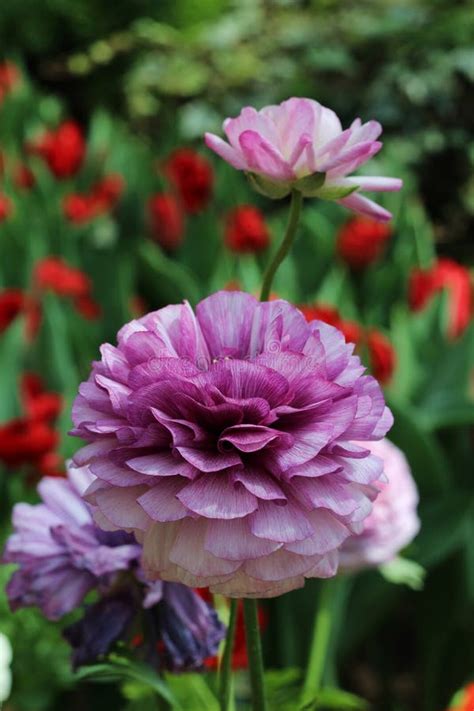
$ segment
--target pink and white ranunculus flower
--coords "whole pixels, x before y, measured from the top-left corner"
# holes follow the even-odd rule
[[[340,564],[342,569],[355,570],[387,563],[394,559],[400,551],[414,539],[420,529],[420,522],[417,513],[417,507],[419,499],[417,488],[412,476],[409,465],[402,451],[387,439],[365,443],[366,448],[383,461],[385,478],[389,481],[380,481],[376,484],[380,492],[374,503],[372,511],[364,521],[362,533],[346,538],[340,550]]]
[[[375,192],[398,191],[403,183],[398,178],[350,176],[353,171],[366,162],[381,149],[382,143],[377,140],[383,128],[377,121],[370,121],[364,124],[357,117],[348,129],[343,130],[339,119],[334,112],[316,101],[304,98],[291,98],[279,105],[268,106],[259,111],[251,107],[244,107],[238,117],[226,119],[222,125],[229,142],[207,132],[205,139],[207,145],[235,168],[247,172],[255,188],[270,197],[281,199],[293,189],[301,191],[305,196],[336,200],[351,210],[385,222],[392,217],[389,212],[359,193],[365,190]]]

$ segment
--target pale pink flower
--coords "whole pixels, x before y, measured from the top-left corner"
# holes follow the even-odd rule
[[[278,105],[268,106],[259,111],[251,107],[244,107],[237,118],[228,118],[224,121],[223,128],[229,143],[214,135],[206,132],[205,139],[207,145],[235,168],[247,172],[254,186],[261,192],[273,198],[283,197],[291,190],[296,188],[306,196],[336,200],[351,210],[386,222],[392,217],[389,212],[362,195],[360,191],[382,192],[399,190],[402,185],[401,179],[372,176],[349,176],[360,166],[365,163],[382,148],[382,143],[377,140],[383,128],[377,121],[370,121],[364,124],[357,117],[348,129],[343,130],[339,119],[333,111],[310,99],[302,98],[292,98]]]
[[[377,483],[380,492],[374,503],[372,511],[364,521],[362,533],[346,538],[340,550],[340,567],[347,570],[355,570],[387,563],[394,559],[398,553],[412,541],[418,533],[420,526],[417,509],[419,499],[416,485],[413,479],[409,465],[402,451],[386,438],[379,441],[365,442],[364,446],[374,455],[383,461],[384,479]]]

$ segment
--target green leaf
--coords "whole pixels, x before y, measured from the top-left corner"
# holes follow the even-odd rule
[[[142,243],[139,249],[139,255],[142,261],[143,273],[154,292],[161,295],[164,303],[187,299],[192,303],[198,302],[201,297],[201,290],[192,273],[178,262],[166,256],[158,246],[147,241]]]
[[[316,172],[312,174],[299,179],[294,183],[293,188],[301,192],[306,197],[310,197],[319,196],[321,191],[320,190],[324,183],[327,175],[323,172]]]
[[[325,200],[338,200],[348,196],[357,190],[358,190],[358,186],[346,187],[329,186],[325,187],[323,186],[313,195]]]
[[[250,184],[255,191],[271,199],[281,199],[288,195],[291,189],[291,184],[283,181],[279,182],[271,181],[256,173],[247,172],[246,174]]]
[[[76,674],[77,680],[87,679],[99,682],[123,681],[133,680],[141,683],[147,688],[153,691],[168,702],[174,708],[179,708],[178,702],[166,683],[158,676],[152,668],[144,664],[139,663],[117,655],[110,655],[109,661],[103,663],[82,667]]]
[[[468,492],[457,491],[449,496],[426,504],[421,503],[419,511],[422,522],[421,529],[413,545],[413,554],[417,561],[425,567],[432,567],[459,549],[464,545],[466,534],[466,527],[472,504],[472,495]]]
[[[322,690],[315,699],[301,708],[301,711],[322,711],[326,710],[345,711],[365,711],[369,708],[369,704],[363,699],[357,696],[338,689],[327,688]]]
[[[193,711],[198,708],[208,711],[219,711],[220,706],[218,701],[208,685],[204,676],[200,674],[188,674],[178,676],[170,674],[166,674],[166,680],[169,687],[180,708],[184,711]]]

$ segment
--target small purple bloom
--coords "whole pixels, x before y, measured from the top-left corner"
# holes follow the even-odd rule
[[[126,637],[128,629],[136,614],[136,601],[133,596],[127,589],[112,596],[104,597],[94,604],[87,607],[82,617],[78,620],[64,629],[63,635],[70,645],[73,651],[72,656],[72,665],[75,670],[84,665],[93,663],[99,658],[107,654],[116,642]]]
[[[117,640],[127,641],[131,627],[146,615],[153,644],[148,659],[174,671],[196,670],[202,668],[205,659],[216,654],[219,645],[225,634],[225,629],[212,607],[202,600],[196,592],[177,583],[147,582],[139,565],[141,549],[131,534],[120,531],[103,531],[94,524],[91,506],[80,497],[95,479],[87,467],[68,465],[68,479],[44,478],[38,488],[43,502],[36,505],[16,504],[13,515],[15,531],[7,541],[3,561],[20,565],[14,573],[6,590],[13,610],[27,606],[39,606],[48,619],[56,619],[80,606],[86,594],[96,588],[101,596],[94,604],[86,606],[83,616],[63,631],[73,650],[72,662],[75,668],[92,662],[109,652]],[[130,573],[119,580],[117,573],[126,571]],[[162,643],[162,651],[157,649],[158,642]]]
[[[143,563],[148,576],[235,596],[274,596],[303,585],[305,577],[329,577],[337,572],[339,546],[350,535],[360,531],[377,491],[372,484],[381,477],[383,462],[354,440],[370,441],[382,438],[393,422],[377,381],[367,374],[339,331],[317,320],[308,324],[300,311],[283,300],[261,303],[246,293],[219,292],[199,303],[194,314],[189,304],[169,306],[124,326],[118,334],[118,347],[105,344],[87,382],[83,383],[73,408],[74,434],[89,442],[75,457],[77,465],[89,464],[96,479],[86,497],[97,507],[96,520],[103,528],[134,530],[144,546]]]
[[[206,659],[217,654],[220,643],[225,636],[225,626],[220,622],[214,609],[209,605],[193,590],[179,583],[168,583],[157,581],[152,587],[152,592],[148,597],[148,607],[150,611],[152,624],[155,628],[155,635],[160,642],[157,662],[159,666],[173,672],[192,671],[201,670]],[[153,607],[149,606],[153,597]]]
[[[336,114],[316,101],[305,98],[291,98],[278,105],[268,106],[259,111],[251,107],[243,108],[239,116],[224,120],[223,128],[229,143],[210,133],[205,134],[206,144],[236,169],[246,171],[257,189],[271,197],[282,198],[292,189],[300,190],[304,195],[337,200],[351,210],[382,221],[390,220],[392,214],[362,195],[360,191],[382,192],[400,190],[403,182],[397,178],[348,176],[381,150],[382,144],[378,139],[383,127],[374,120],[363,124],[356,118],[348,129],[343,130],[339,119]]]
[[[6,589],[13,610],[27,606],[38,606],[48,619],[56,620],[79,605],[89,591],[101,585],[108,585],[118,571],[127,570],[140,554],[140,548],[131,535],[122,532],[104,533],[93,522],[90,506],[82,500],[81,496],[94,479],[86,467],[69,467],[67,479],[45,477],[37,487],[43,503],[33,505],[22,503],[16,504],[13,511],[14,532],[7,541],[2,560],[7,563],[16,563],[20,565],[13,575]]]
[[[370,451],[384,461],[384,473],[387,479],[377,482],[380,493],[374,503],[371,514],[365,519],[362,532],[347,539],[340,550],[340,559],[341,567],[347,570],[356,570],[389,562],[406,546],[413,540],[420,528],[420,522],[417,514],[418,492],[407,461],[401,450],[386,439],[370,444]]]

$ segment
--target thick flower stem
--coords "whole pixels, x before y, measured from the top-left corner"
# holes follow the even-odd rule
[[[219,675],[219,689],[220,711],[228,711],[231,698],[232,682],[232,655],[234,646],[237,614],[237,599],[231,599],[230,604],[230,614],[225,644],[224,651],[221,663]]]
[[[266,711],[267,707],[266,703],[264,683],[264,673],[263,660],[256,600],[250,599],[243,599],[243,605],[247,651],[248,655],[252,697],[252,711]]]
[[[334,621],[333,616],[336,593],[335,586],[338,582],[333,579],[321,581],[321,589],[314,624],[313,636],[310,649],[310,654],[302,694],[302,705],[307,704],[316,698],[322,687],[327,660],[327,655]]]
[[[289,252],[293,243],[295,238],[303,200],[302,192],[294,190],[291,194],[290,212],[286,232],[283,240],[278,250],[266,269],[263,280],[260,297],[260,301],[265,301],[269,298],[274,277],[279,267]]]

